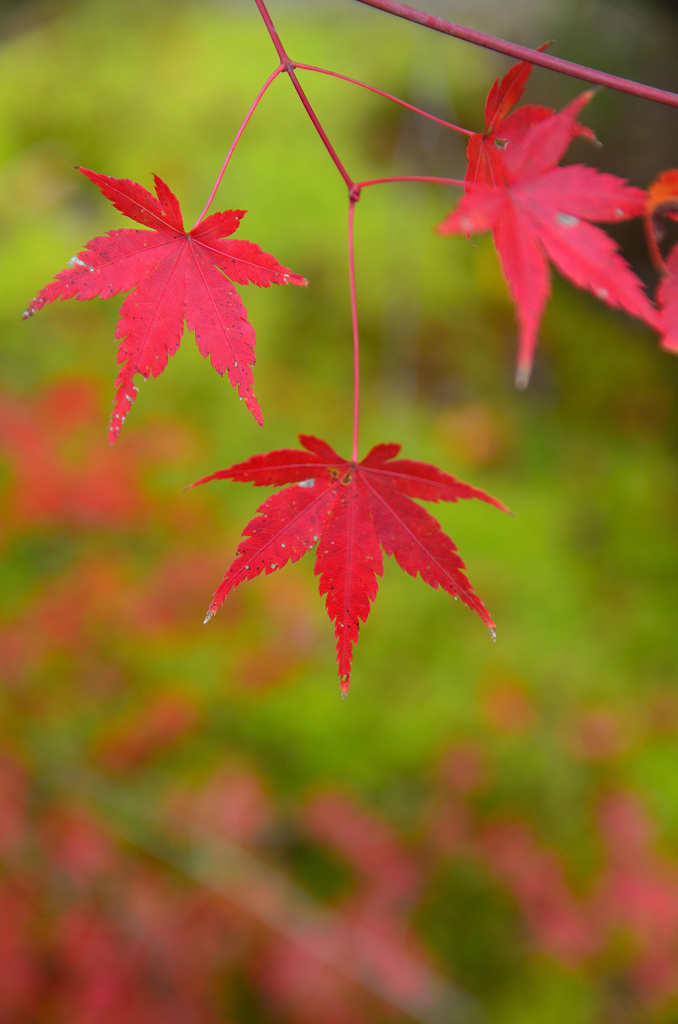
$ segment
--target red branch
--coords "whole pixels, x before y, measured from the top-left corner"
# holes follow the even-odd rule
[[[526,61],[569,76],[666,105],[678,107],[678,94],[629,80],[578,64],[474,30],[394,0],[355,0],[357,2],[482,47],[496,51],[517,59]]]
[[[355,186],[348,172],[340,159],[318,119],[312,106],[296,75],[294,63],[289,57],[281,41],[266,7],[264,0],[254,0],[260,13],[281,62],[289,76],[303,106],[322,141],[327,151],[346,184],[350,195]]]

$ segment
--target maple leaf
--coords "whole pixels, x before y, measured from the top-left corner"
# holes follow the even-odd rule
[[[645,193],[615,176],[584,165],[555,166],[568,148],[576,116],[592,94],[587,91],[558,113],[528,128],[519,147],[504,151],[506,181],[502,186],[471,185],[454,209],[437,228],[440,234],[471,234],[491,230],[501,265],[517,310],[519,333],[516,384],[524,388],[529,379],[540,323],[550,291],[549,260],[578,287],[588,290],[603,302],[639,318],[655,328],[659,327],[658,313],[646,295],[641,282],[620,254],[615,240],[587,221],[619,222],[645,212]]]
[[[645,226],[648,246],[653,263],[661,276],[655,294],[656,301],[660,309],[661,346],[668,351],[678,352],[678,242],[670,249],[665,259],[662,255],[659,244],[665,239],[666,233],[664,223],[665,219],[678,220],[678,169],[671,169],[663,172],[648,188],[645,215]]]
[[[225,374],[259,424],[263,418],[253,390],[252,370],[255,360],[255,334],[234,284],[255,284],[261,287],[278,284],[306,285],[306,279],[292,273],[251,241],[225,239],[237,230],[245,211],[229,210],[212,214],[186,232],[178,200],[162,180],[154,175],[156,197],[132,180],[111,177],[79,167],[121,214],[153,230],[118,229],[93,239],[31,302],[22,317],[28,318],[42,306],[57,299],[107,297],[130,290],[123,302],[115,335],[120,342],[117,359],[121,367],[115,383],[116,393],[109,429],[109,441],[114,441],[136,396],[135,374],[157,377],[165,368],[169,357],[178,350],[185,324],[195,335],[199,350],[221,376]]]
[[[522,96],[533,67],[528,61],[522,61],[511,66],[503,78],[494,82],[487,96],[485,107],[485,129],[470,136],[467,148],[468,164],[465,180],[493,185],[501,185],[506,179],[504,152],[510,145],[511,149],[519,146],[526,130],[556,114],[554,109],[543,105],[527,104],[512,110]],[[571,134],[584,136],[591,141],[596,141],[595,134],[588,128],[574,121]],[[550,43],[545,43],[537,49],[542,52]]]
[[[342,695],[348,693],[353,649],[357,641],[361,621],[365,622],[375,599],[383,566],[382,550],[394,556],[399,566],[412,576],[418,575],[435,590],[439,587],[463,601],[478,614],[495,638],[495,624],[464,573],[465,567],[452,540],[444,534],[437,520],[411,499],[455,502],[460,499],[478,498],[508,512],[500,501],[427,463],[399,458],[400,444],[379,444],[359,463],[345,460],[323,441],[305,434],[298,437],[304,449],[282,449],[255,456],[197,481],[192,487],[220,478],[262,486],[292,485],[267,498],[244,529],[235,558],[214,595],[205,618],[208,622],[234,587],[263,573],[267,574],[299,559],[317,544],[315,570],[330,620],[335,624],[336,652]]]

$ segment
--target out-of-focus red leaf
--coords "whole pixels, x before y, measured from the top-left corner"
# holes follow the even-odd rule
[[[532,940],[538,949],[572,966],[581,963],[600,950],[602,943],[601,931],[592,927],[589,912],[583,901],[576,898],[565,878],[563,867],[555,852],[541,846],[528,826],[517,821],[509,822],[496,822],[484,829],[478,838],[479,846],[493,873],[506,884],[517,900],[530,929]]]
[[[40,991],[42,967],[38,950],[36,946],[29,895],[22,888],[21,883],[13,886],[4,881],[0,886],[0,1021],[10,1024],[15,1021],[37,1019],[32,1016],[39,1007],[39,1002],[36,998]]]
[[[67,873],[75,883],[87,885],[101,875],[110,874],[118,869],[118,860],[110,835],[82,809],[49,808],[42,823],[45,847],[51,862]]]
[[[27,791],[27,780],[25,770],[18,760],[7,753],[0,756],[0,855],[14,855],[26,835]],[[3,652],[0,646],[0,660]]]
[[[94,390],[88,381],[76,379],[53,385],[37,398],[26,399],[7,392],[0,396],[0,448],[10,467],[11,480],[7,519],[16,531],[46,524],[64,524],[77,528],[124,528],[148,518],[150,504],[141,483],[141,471],[136,461],[99,445],[86,428],[96,420],[96,400]]]
[[[644,214],[645,193],[613,175],[604,174],[583,165],[556,166],[569,145],[577,115],[592,94],[586,92],[559,113],[528,128],[519,147],[504,152],[505,183],[500,186],[473,185],[437,229],[442,234],[471,234],[491,231],[509,289],[517,310],[519,331],[516,385],[525,387],[529,379],[541,321],[550,291],[549,260],[578,287],[587,290],[606,304],[639,318],[655,329],[660,329],[659,314],[643,291],[643,285],[620,254],[615,240],[588,221],[617,222]]]
[[[230,842],[242,844],[253,842],[273,823],[273,809],[260,777],[250,769],[240,766],[226,768],[215,775],[199,790],[182,791],[173,793],[166,809],[166,817],[171,826],[181,832],[198,830],[206,836],[218,837],[222,836]]]
[[[514,149],[520,146],[526,131],[532,126],[545,120],[554,115],[554,109],[542,105],[528,104],[512,110],[522,97],[533,67],[528,61],[521,61],[511,66],[501,80],[496,80],[488,93],[485,108],[485,130],[470,136],[467,149],[466,181],[498,186],[505,182],[505,168],[504,155],[507,148]],[[574,121],[571,132],[595,141],[595,134],[589,129]],[[546,43],[537,49],[544,50],[550,44]]]
[[[99,746],[100,757],[106,766],[118,772],[129,771],[149,761],[157,754],[170,748],[188,734],[198,723],[199,714],[194,702],[187,697],[176,694],[161,694],[150,701],[136,705],[131,715],[121,722],[114,723]]]
[[[387,905],[410,901],[417,892],[421,882],[421,871],[414,858],[410,856],[398,838],[378,817],[359,807],[345,794],[327,792],[312,799],[305,808],[304,821],[307,828],[316,839],[328,844],[345,858],[357,874],[369,881],[371,897],[377,896],[377,903]]]
[[[656,299],[661,311],[662,347],[671,352],[678,352],[678,245],[671,250],[666,260],[666,272],[661,278],[657,287]]]
[[[678,352],[678,244],[673,245],[665,258],[662,253],[661,246],[666,237],[666,220],[678,221],[678,169],[670,169],[663,172],[648,188],[645,212],[645,229],[650,255],[657,270],[661,276],[656,291],[656,301],[660,309],[661,346],[669,352]]]

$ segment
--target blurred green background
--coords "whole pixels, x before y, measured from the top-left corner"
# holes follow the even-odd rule
[[[161,377],[144,384],[115,447],[105,442],[115,371],[117,301],[55,304],[22,324],[26,303],[88,239],[125,222],[72,165],[150,184],[154,171],[169,183],[191,224],[206,200],[236,130],[277,59],[253,3],[87,2],[4,7],[0,56],[0,319],[2,329],[0,679],[0,1022],[267,1022],[490,1021],[494,1024],[613,1024],[678,1021],[678,696],[676,689],[678,366],[648,331],[555,279],[529,391],[514,391],[515,320],[489,239],[439,239],[432,230],[452,205],[455,191],[408,183],[366,190],[356,212],[358,296],[363,349],[362,454],[377,441],[401,441],[404,456],[430,461],[499,497],[517,513],[509,518],[478,502],[436,510],[498,626],[497,646],[470,612],[389,564],[355,654],[350,698],[339,701],[332,632],[308,559],[239,590],[204,630],[204,611],[263,492],[223,483],[183,493],[189,482],[260,451],[294,445],[297,432],[314,433],[348,455],[353,419],[344,188],[284,75],[271,87],[239,145],[213,207],[249,210],[239,232],[309,279],[310,289],[241,289],[259,340],[255,384],[266,422],[261,430],[187,337]],[[301,4],[271,0],[270,11],[291,57],[357,77],[472,129],[482,128],[485,93],[511,62],[348,2]],[[662,6],[582,3],[467,8],[442,1],[428,9],[534,46],[553,37],[552,53],[674,89],[677,24]],[[457,137],[354,86],[304,72],[303,83],[342,160],[356,180],[396,174],[464,175],[464,150]],[[644,185],[675,161],[676,114],[621,95],[600,93],[586,113],[604,148],[576,141],[568,154]],[[536,69],[526,99],[560,106],[581,86]],[[638,224],[618,236],[640,275],[653,284]]]

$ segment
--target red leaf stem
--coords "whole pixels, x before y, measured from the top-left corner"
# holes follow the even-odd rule
[[[367,180],[356,183],[358,188],[362,188],[380,184],[417,181],[438,184],[443,184],[455,187],[464,187],[469,184],[460,179],[425,175],[400,175]]]
[[[470,131],[436,116],[405,101],[396,96],[369,84],[345,75],[330,70],[315,66],[294,62],[294,67],[299,70],[306,70],[333,77],[365,89],[393,102],[415,113],[461,134],[468,136],[474,133]]]
[[[352,194],[349,199],[348,222],[348,250],[349,278],[354,368],[354,407],[352,461],[357,463],[358,449],[359,419],[360,379],[360,348],[356,293],[354,243],[354,213],[358,195],[354,198]]]
[[[262,98],[274,80],[286,69],[281,63],[268,78],[260,90],[239,128],[232,143],[206,204],[191,230],[195,230],[204,218],[212,203],[223,178],[225,171],[245,129]]]

